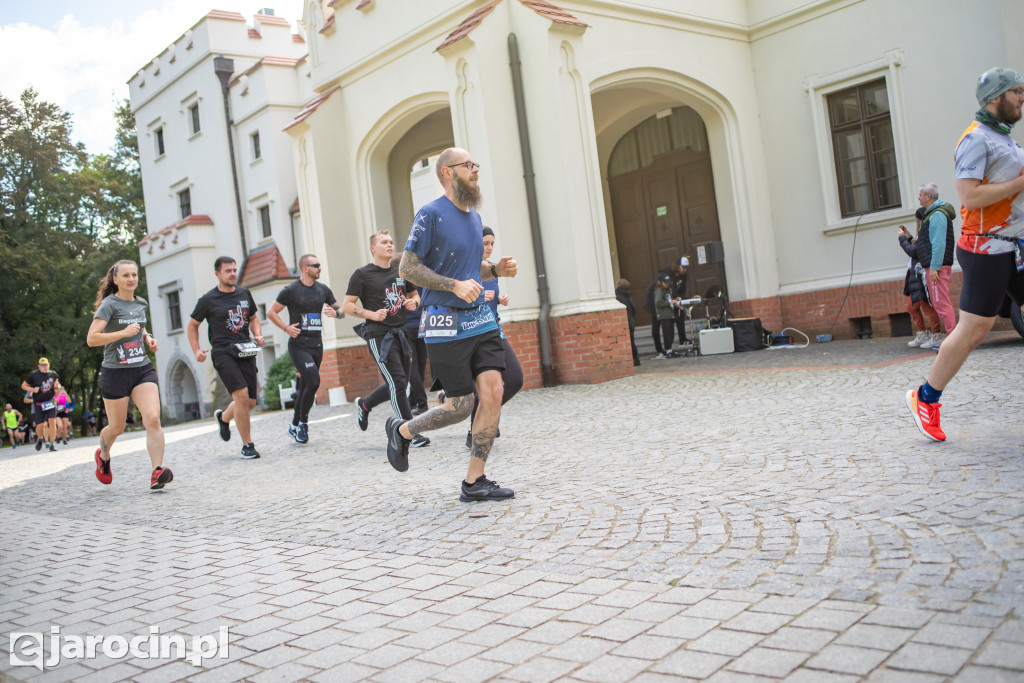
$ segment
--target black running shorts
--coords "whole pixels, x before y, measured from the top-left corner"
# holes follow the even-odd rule
[[[984,317],[994,317],[998,315],[1002,303],[1006,294],[1010,295],[1018,306],[1024,305],[1024,273],[1016,271],[1013,252],[993,254],[979,254],[957,247],[957,259],[963,271],[963,281],[960,294],[959,307],[961,311]]]
[[[432,377],[439,381],[448,397],[457,397],[472,394],[475,387],[475,377],[485,370],[505,371],[505,350],[499,331],[490,332],[459,340],[426,344]]]
[[[135,387],[145,383],[159,384],[157,374],[152,363],[147,363],[143,366],[134,368],[101,368],[101,374],[99,383],[101,395],[104,399],[115,400],[129,397]]]
[[[55,418],[56,414],[56,407],[46,410],[42,410],[41,404],[35,403],[33,405],[33,418],[36,424],[38,424]]]
[[[229,393],[233,393],[244,388],[248,388],[248,397],[256,400],[258,383],[257,375],[258,371],[255,356],[238,358],[231,351],[214,348],[212,352],[212,362],[218,375],[224,383]]]

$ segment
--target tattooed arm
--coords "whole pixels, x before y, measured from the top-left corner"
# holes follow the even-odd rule
[[[483,288],[481,284],[473,280],[460,281],[440,275],[423,264],[419,256],[411,251],[405,250],[399,268],[399,273],[402,277],[416,285],[429,289],[454,293],[458,297],[468,303],[475,302]]]

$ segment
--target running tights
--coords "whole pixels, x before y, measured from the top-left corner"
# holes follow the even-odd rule
[[[316,394],[320,384],[319,368],[322,361],[323,353],[322,342],[311,345],[307,342],[291,339],[288,345],[288,350],[293,363],[300,376],[297,385],[297,394],[294,406],[293,425],[307,422],[309,413],[314,403]]]

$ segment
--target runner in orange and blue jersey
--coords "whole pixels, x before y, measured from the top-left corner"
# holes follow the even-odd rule
[[[1012,126],[1021,119],[1024,102],[1024,80],[1018,72],[998,67],[982,74],[977,82],[976,95],[981,108],[958,142],[955,152],[956,183],[961,202],[962,234],[957,244],[957,258],[963,271],[959,323],[942,345],[925,384],[906,393],[906,402],[920,431],[931,440],[944,441],[946,436],[940,425],[940,395],[970,354],[991,330],[1006,295],[1018,306],[1024,305],[1024,151],[1010,135]]]

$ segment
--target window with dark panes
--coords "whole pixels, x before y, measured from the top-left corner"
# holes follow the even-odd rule
[[[828,106],[842,217],[852,216],[901,206],[900,190],[886,82],[884,78],[839,91],[828,96]]]
[[[265,239],[271,236],[271,223],[269,205],[259,208],[260,222],[262,229],[262,235]]]
[[[258,130],[251,135],[252,143],[253,160],[261,159],[261,155],[260,136]]]
[[[165,152],[164,140],[163,127],[156,129],[155,133],[155,137],[156,147],[157,156],[162,156]]]
[[[169,316],[169,324],[171,332],[182,328],[182,323],[180,307],[180,293],[177,291],[167,292],[167,300]]]
[[[194,104],[189,109],[191,124],[191,132],[194,134],[199,133],[201,129],[200,125],[199,108],[198,104]]]
[[[178,193],[180,216],[183,219],[191,215],[190,190],[186,189]]]

